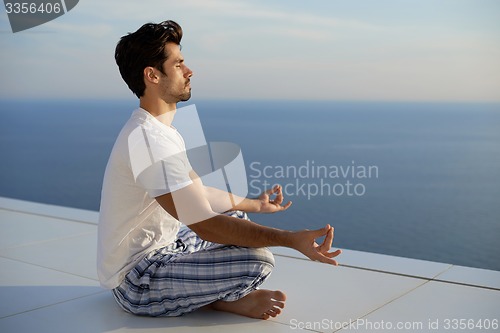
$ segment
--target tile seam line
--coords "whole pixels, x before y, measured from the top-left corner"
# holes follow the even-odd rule
[[[406,277],[424,280],[430,280],[433,278],[427,278],[422,276],[418,276],[409,274],[399,273],[394,272],[386,271],[379,269],[369,268],[351,265],[345,264],[339,264],[339,267],[343,267],[361,270],[370,271],[379,273],[383,273],[393,275]],[[301,258],[285,255],[277,254],[273,254],[276,256],[284,257],[288,258],[301,260],[306,261],[310,261],[310,259]]]
[[[453,265],[449,265],[449,267],[438,273],[431,278],[429,279],[425,279],[426,281],[410,289],[406,292],[392,299],[380,306],[370,311],[364,315],[361,316],[355,320],[350,320],[350,321],[349,325],[360,319],[365,318],[371,314],[388,305],[409,294],[419,288],[434,280],[436,277],[444,273],[453,267]],[[344,326],[338,330],[334,331],[334,333],[343,330],[348,326]]]
[[[301,328],[292,328],[292,326],[286,323],[278,321],[279,320],[274,319],[270,319],[267,321],[274,323],[286,326],[290,328],[292,330],[298,329],[302,331],[311,332],[320,333],[324,333],[323,331],[319,331],[311,329]]]
[[[392,299],[380,306],[374,309],[354,320],[351,320],[349,324],[350,325],[356,321],[367,317],[371,314],[388,305],[409,294],[427,284],[430,282],[435,281],[434,279],[440,275],[451,269],[454,265],[449,265],[449,267],[442,271],[438,273],[433,277],[422,283],[410,289],[406,292]],[[344,329],[344,328],[349,326],[344,326],[338,330],[334,331],[334,333]]]
[[[65,300],[50,304],[31,309],[27,310],[17,313],[9,315],[4,317],[0,317],[0,322],[4,319],[5,319],[16,316],[21,315],[35,311],[41,310],[42,309],[51,307],[65,303],[70,302],[84,298],[98,295],[99,294],[106,293],[107,291],[105,290],[86,295],[84,295],[70,299]]]
[[[368,317],[371,314],[388,305],[398,300],[423,286],[432,281],[433,280],[428,280],[412,288],[400,295],[392,299],[377,307],[363,315],[362,315],[358,318],[350,320],[348,325],[344,326],[338,330],[335,330],[334,333],[343,330],[351,325],[358,320],[361,319]]]
[[[52,218],[65,221],[81,223],[84,224],[97,226],[99,224],[97,223],[91,222],[83,220],[80,220],[72,218],[67,218],[55,215],[49,214],[37,213],[33,212],[29,212],[21,210],[14,209],[2,207],[0,207],[1,211],[2,210],[18,213],[29,215],[39,216],[44,217]]]
[[[24,247],[35,246],[50,243],[56,241],[66,240],[94,234],[96,233],[95,229],[94,231],[90,231],[82,233],[66,236],[55,238],[41,240],[19,245],[7,247],[0,247],[0,254],[1,256],[2,252],[13,250],[20,249]]]
[[[392,272],[388,271],[381,270],[350,265],[344,264],[339,264],[339,267],[343,267],[361,270],[387,274],[392,275],[405,277],[418,279],[422,280],[439,282],[443,283],[459,285],[472,287],[496,291],[500,291],[500,288],[493,287],[467,283],[437,279],[437,277],[441,275],[453,267],[455,266],[449,263],[446,269],[436,274],[434,277],[430,278],[408,274]],[[276,256],[306,261],[310,261],[309,259],[301,258],[296,257],[287,255],[276,254],[272,253]]]
[[[99,280],[94,278],[90,278],[90,277],[77,274],[69,272],[48,267],[42,265],[29,262],[6,256],[2,254],[0,254],[0,258],[2,258],[30,265],[46,269],[60,273],[62,273],[76,277],[82,278],[85,279],[96,282],[99,282]]]
[[[500,291],[500,288],[485,286],[480,286],[469,283],[464,282],[450,281],[442,279],[438,277],[444,274],[454,267],[457,267],[454,265],[450,265],[450,267],[436,275],[433,279],[433,281],[437,282],[446,283],[452,283],[457,285],[473,287],[478,287],[490,290],[499,291]]]
[[[438,282],[442,283],[451,284],[462,286],[472,287],[489,290],[494,291],[500,291],[500,288],[485,286],[473,284],[462,282],[451,281],[436,279],[431,280],[434,282]]]

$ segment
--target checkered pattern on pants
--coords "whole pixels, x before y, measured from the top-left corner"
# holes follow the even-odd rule
[[[193,311],[218,300],[229,301],[235,301],[247,295],[258,288],[270,274],[274,265],[274,258],[271,252],[266,248],[249,248],[212,243],[203,240],[187,227],[182,227],[177,236],[177,241],[167,247],[154,251],[141,261],[126,276],[125,280],[116,288],[112,292],[119,305],[126,311],[137,315],[154,316],[179,316]],[[245,213],[233,211],[232,216],[247,218]]]

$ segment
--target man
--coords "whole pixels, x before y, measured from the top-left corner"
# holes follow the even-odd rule
[[[178,102],[188,100],[191,95],[190,79],[194,73],[186,66],[180,50],[182,28],[172,20],[157,24],[145,24],[135,32],[122,37],[116,48],[115,57],[123,79],[140,100],[140,108],[134,112],[118,136],[109,159],[103,183],[98,234],[98,273],[102,286],[111,289],[116,301],[124,310],[137,315],[160,316],[177,316],[205,307],[255,318],[266,319],[280,315],[286,299],[284,292],[258,289],[274,268],[274,259],[267,246],[286,246],[300,251],[312,260],[338,265],[334,259],[341,251],[329,252],[333,238],[333,228],[328,225],[320,230],[291,232],[262,226],[246,219],[246,212],[274,213],[288,209],[292,202],[283,205],[282,189],[279,185],[265,192],[257,199],[239,198],[221,190],[205,186],[190,166],[182,136],[171,126]],[[326,236],[321,245],[316,244],[315,238]],[[156,162],[152,157],[153,153],[163,158]],[[152,163],[143,163],[150,158]]]

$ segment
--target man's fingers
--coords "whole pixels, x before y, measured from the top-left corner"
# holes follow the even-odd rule
[[[318,252],[316,248],[312,251],[304,252],[309,259],[320,262],[333,265],[338,266],[337,260],[331,259],[337,256],[341,253],[341,249],[331,253],[325,252],[327,253],[324,253]]]
[[[324,228],[316,230],[306,232],[310,233],[304,238],[311,240],[310,236],[313,238],[311,246],[313,248],[303,253],[307,255],[311,260],[318,261],[324,263],[333,265],[338,266],[338,262],[333,259],[343,252],[339,249],[333,252],[329,252],[333,241],[334,235],[334,228],[327,224]],[[313,240],[322,236],[326,236],[320,246]]]
[[[289,201],[288,203],[283,206],[282,205],[282,210],[286,210],[287,209],[292,205],[292,201]]]
[[[325,238],[321,245],[318,247],[318,251],[322,253],[327,252],[331,247],[333,241],[334,235],[334,228],[332,227],[331,226],[327,233]]]
[[[269,202],[275,204],[279,206],[282,204],[283,200],[282,187],[279,185],[277,185],[269,189],[264,192],[268,197]],[[272,201],[271,197],[274,193],[276,195]]]
[[[267,191],[263,192],[269,195],[272,195],[274,193],[278,192],[278,191],[280,187],[281,186],[277,185],[271,188],[266,190]]]
[[[283,200],[283,196],[281,190],[281,186],[279,185],[277,185],[263,192],[263,195],[262,193],[261,197],[264,196],[263,200],[264,199],[267,199],[269,202],[274,204],[281,205],[281,204]],[[272,201],[271,196],[274,194],[276,194],[275,198]]]
[[[318,255],[313,259],[315,260],[324,263],[333,265],[338,266],[338,262],[335,260],[322,254],[318,253]]]
[[[282,187],[279,185],[276,186],[276,192],[275,190],[276,195],[275,202],[281,205],[281,204],[283,201]]]
[[[339,249],[333,252],[329,252],[323,253],[323,255],[329,258],[333,258],[341,254],[342,252],[343,251]]]
[[[331,225],[326,225],[326,226],[320,229],[314,230],[308,232],[311,232],[314,239],[318,238],[327,234],[331,227],[329,226]]]
[[[277,209],[282,211],[287,209],[291,206],[292,202],[290,201],[284,205],[282,206],[283,201],[284,199],[281,185],[277,185],[272,188],[267,190],[262,194],[268,197],[267,198],[268,202],[276,206]],[[269,197],[274,194],[276,195],[274,199],[273,200]]]

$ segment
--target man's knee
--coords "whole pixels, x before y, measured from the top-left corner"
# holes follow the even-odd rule
[[[270,274],[275,265],[275,261],[274,256],[268,248],[245,248],[248,252],[248,260],[259,263],[259,269],[262,274],[266,275]]]

